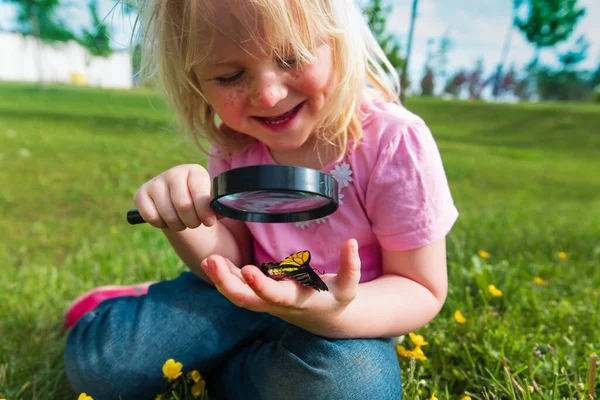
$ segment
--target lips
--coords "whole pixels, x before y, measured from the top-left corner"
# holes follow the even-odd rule
[[[289,121],[294,118],[304,103],[304,101],[289,111],[280,115],[272,117],[254,117],[264,123],[271,125],[278,125],[283,124]]]

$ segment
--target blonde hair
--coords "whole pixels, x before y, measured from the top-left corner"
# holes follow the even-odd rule
[[[360,104],[367,90],[386,100],[397,102],[400,89],[398,75],[369,29],[366,20],[353,0],[243,0],[245,5],[251,6],[259,17],[258,21],[243,17],[239,19],[248,32],[256,32],[256,24],[260,24],[262,38],[251,38],[270,45],[273,53],[284,62],[287,55],[293,54],[300,64],[313,63],[318,37],[325,37],[331,41],[334,55],[334,87],[318,125],[317,138],[333,145],[338,154],[343,153],[351,140],[356,145],[362,136]],[[204,60],[212,47],[212,32],[218,28],[211,3],[215,1],[231,3],[239,0],[141,0],[140,13],[136,22],[135,35],[142,42],[142,67],[141,76],[159,84],[187,130],[203,148],[198,138],[202,137],[226,152],[233,153],[245,150],[254,140],[246,135],[237,135],[219,129],[215,113],[203,94],[194,71],[196,66]],[[200,30],[208,36],[199,40]]]

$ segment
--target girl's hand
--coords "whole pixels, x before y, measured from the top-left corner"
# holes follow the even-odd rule
[[[326,275],[322,277],[330,291],[319,292],[290,280],[276,281],[264,275],[256,266],[248,265],[239,270],[228,260],[218,255],[212,255],[202,262],[202,267],[220,292],[236,305],[256,312],[266,312],[316,334],[327,336],[341,328],[341,314],[356,297],[360,278],[360,261],[356,239],[350,239],[343,246],[340,253],[340,267],[337,275]]]
[[[144,184],[139,188],[134,197],[134,201],[142,217],[151,225],[158,228],[167,228],[177,231],[181,231],[187,228],[196,228],[202,224],[209,227],[216,223],[217,215],[211,208],[209,203],[210,199],[211,183],[210,177],[206,169],[199,165],[193,164],[186,164],[174,167],[157,176]]]

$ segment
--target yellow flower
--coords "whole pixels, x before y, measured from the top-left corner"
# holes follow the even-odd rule
[[[503,294],[503,292],[497,288],[495,287],[496,286],[492,284],[488,286],[488,290],[491,295],[495,297],[501,297]]]
[[[204,380],[200,380],[200,381],[196,383],[192,386],[190,390],[193,397],[197,398],[204,392],[206,383]]]
[[[200,382],[200,381],[202,378],[200,374],[197,370],[194,370],[189,373],[189,377],[196,383]]]
[[[84,392],[79,395],[78,400],[92,400],[94,399],[90,396],[89,396]]]
[[[433,392],[431,397],[430,400],[440,400],[435,396],[435,392]]]
[[[470,396],[465,396],[460,399],[462,400],[472,400]]]
[[[428,344],[424,339],[425,338],[421,335],[417,335],[410,331],[409,336],[411,340],[417,347],[424,346]]]
[[[466,322],[466,318],[463,315],[460,310],[456,310],[454,314],[454,317],[457,323],[462,324],[463,324]]]
[[[528,391],[531,393],[535,392],[534,391],[534,387],[530,385],[528,387]]]
[[[483,259],[489,259],[491,255],[487,251],[481,250],[478,253],[479,257]]]
[[[411,352],[411,358],[413,358],[421,360],[427,360],[427,358],[419,345]]]
[[[397,353],[399,356],[408,358],[408,352],[405,347],[401,345],[397,345],[396,347]]]
[[[547,281],[542,278],[538,276],[537,276],[535,277],[534,278],[534,282],[538,285],[547,285],[548,283]]]
[[[411,358],[422,360],[427,360],[427,358],[423,352],[420,346],[418,346],[413,350],[408,350],[403,346],[399,345],[396,347],[397,353],[400,357]]]
[[[567,260],[568,259],[568,255],[563,251],[559,251],[558,254],[559,259],[563,260]]]
[[[156,400],[162,400],[163,398],[163,394],[160,394],[156,396],[155,399]]]
[[[174,359],[168,359],[162,367],[162,370],[165,378],[166,378],[170,381],[177,379],[178,377],[182,375],[181,371],[183,366],[181,362],[175,362]]]

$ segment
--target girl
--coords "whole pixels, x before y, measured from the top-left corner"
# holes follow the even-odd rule
[[[153,397],[162,387],[161,365],[171,357],[206,376],[212,394],[224,399],[400,399],[401,393],[400,370],[391,338],[420,328],[440,312],[447,290],[445,238],[457,217],[437,147],[424,121],[397,104],[397,77],[352,0],[146,0],[140,10],[148,64],[189,132],[206,137],[212,145],[207,170],[199,165],[178,165],[140,186],[134,201],[144,219],[162,231],[190,271],[175,280],[131,288],[99,288],[82,297],[67,311],[67,321],[80,320],[71,328],[66,350],[66,370],[73,387],[100,399]],[[288,164],[318,169],[332,175],[339,182],[340,209],[325,219],[296,224],[247,223],[218,217],[208,205],[211,177],[228,169],[255,164]],[[278,261],[303,248],[312,251],[312,266],[327,273],[323,278],[330,290],[318,292],[291,281],[273,281],[256,268],[265,261]]]

